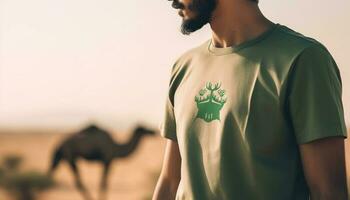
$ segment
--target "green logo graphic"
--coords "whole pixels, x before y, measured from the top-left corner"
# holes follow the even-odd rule
[[[200,90],[198,95],[195,96],[195,101],[197,104],[198,112],[196,118],[200,118],[206,121],[207,122],[209,122],[216,119],[220,121],[220,111],[225,103],[227,99],[225,90],[221,89],[220,90],[221,84],[222,83],[216,83],[215,85],[211,84],[213,83],[207,82],[205,87]]]

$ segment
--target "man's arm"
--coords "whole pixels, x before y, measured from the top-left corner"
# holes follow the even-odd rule
[[[152,200],[174,200],[179,182],[180,182],[181,174],[181,158],[179,150],[178,143],[172,140],[168,139],[167,140],[164,158],[161,173],[156,186],[153,196]]]
[[[345,157],[344,142],[344,137],[326,137],[328,138],[319,139],[309,143],[301,144],[299,145],[304,171],[305,176],[309,187],[311,195],[311,200],[348,200],[346,177]]]

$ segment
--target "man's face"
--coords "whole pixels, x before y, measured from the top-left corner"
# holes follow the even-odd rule
[[[200,29],[201,28],[210,21],[211,16],[216,6],[216,0],[171,0],[173,1],[172,6],[173,8],[178,9],[179,9],[179,15],[183,18],[181,27],[181,31],[182,33],[187,35]]]

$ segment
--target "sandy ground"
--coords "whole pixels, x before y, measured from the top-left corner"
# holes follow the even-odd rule
[[[165,140],[158,136],[150,137],[146,137],[141,141],[139,146],[136,150],[130,157],[123,159],[114,161],[109,178],[109,190],[107,196],[109,200],[147,200],[152,193],[160,170],[163,157],[163,152]],[[40,171],[46,171],[49,165],[50,156],[54,148],[63,137],[67,136],[64,134],[46,134],[42,133],[36,134],[35,133],[21,134],[0,134],[0,159],[5,155],[12,154],[22,155],[25,160],[23,164],[26,169],[34,169]],[[74,187],[73,178],[68,166],[63,162],[59,167],[54,176],[55,180],[60,184],[57,187],[41,194],[40,199],[45,200],[81,200],[83,199]],[[101,177],[102,169],[100,164],[92,162],[87,162],[83,160],[78,163],[84,183],[91,192],[95,200],[97,198],[99,182]],[[129,136],[127,133],[124,138],[119,137],[124,134],[114,134],[115,139],[121,142],[127,141]],[[10,200],[11,198],[2,192],[0,192],[0,200]]]
[[[145,200],[150,198],[155,186],[156,180],[160,171],[164,152],[165,140],[159,136],[143,138],[138,148],[130,157],[120,160],[116,160],[113,164],[109,180],[110,185],[108,195],[108,200]],[[0,158],[9,154],[16,154],[24,156],[24,167],[27,169],[33,169],[45,172],[49,164],[50,156],[55,146],[62,138],[67,136],[64,134],[30,133],[0,134]],[[66,163],[60,165],[54,177],[59,184],[59,186],[44,193],[40,196],[42,200],[81,200],[83,199],[74,187],[72,175]],[[91,192],[94,198],[97,199],[97,189],[99,184],[101,172],[101,166],[97,163],[90,163],[82,161],[78,164],[81,171],[84,183]],[[113,134],[114,138],[120,142],[124,142],[128,140],[129,134]],[[0,191],[0,200],[12,200],[5,193]],[[350,144],[346,139],[346,148],[348,153],[350,150]],[[350,162],[350,154],[346,153],[347,163]],[[347,166],[347,174],[350,175],[350,168],[348,163]]]

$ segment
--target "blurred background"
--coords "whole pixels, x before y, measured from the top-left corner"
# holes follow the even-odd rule
[[[124,144],[125,156],[111,165],[108,176],[109,184],[106,196],[110,199],[136,200],[150,199],[161,168],[165,141],[157,134],[139,134],[136,127],[146,127],[156,132],[162,119],[164,106],[171,67],[178,56],[188,49],[200,44],[211,37],[211,33],[208,26],[189,36],[182,35],[179,30],[181,19],[168,0],[129,0],[125,1],[107,0],[0,0],[0,177],[0,200],[21,199],[79,200],[83,197],[75,188],[75,178],[67,163],[58,166],[53,180],[45,175],[59,146],[70,134],[80,132],[84,137],[89,134],[98,135],[95,141],[99,141],[107,131],[116,143]],[[332,2],[327,0],[309,1],[296,0],[290,1],[260,0],[260,6],[265,15],[273,21],[290,27],[325,44],[335,59],[340,69],[343,85],[343,101],[346,123],[349,128],[350,112],[350,62],[348,58],[350,39],[350,27],[347,23],[350,19],[350,0],[340,0]],[[100,163],[82,161],[77,163],[82,181],[95,200],[98,195],[102,170]],[[102,156],[93,152],[88,155],[97,159]],[[350,163],[350,156],[347,152],[347,163]]]

